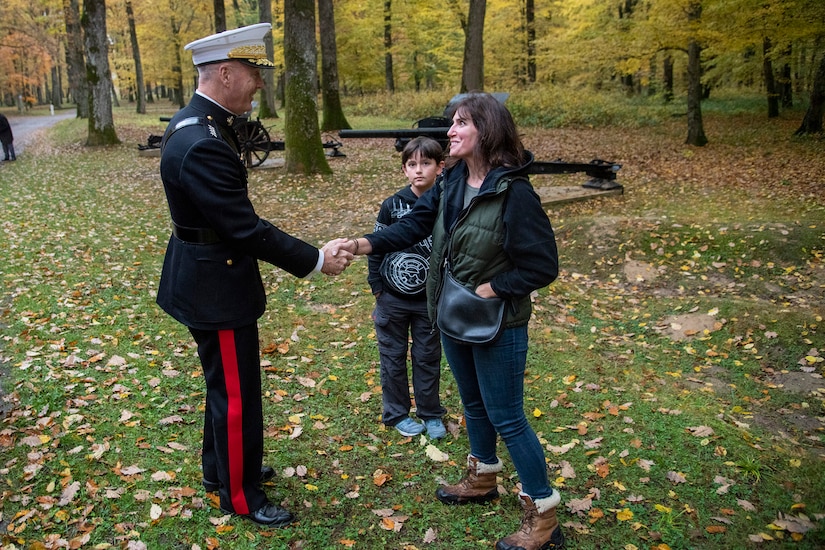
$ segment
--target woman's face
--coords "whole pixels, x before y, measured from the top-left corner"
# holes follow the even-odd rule
[[[473,156],[478,137],[478,130],[474,124],[468,113],[459,108],[453,117],[451,126],[447,133],[450,143],[449,155],[453,157],[467,159]]]

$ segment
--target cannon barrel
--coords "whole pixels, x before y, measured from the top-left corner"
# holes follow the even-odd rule
[[[528,169],[529,174],[543,174],[584,173],[593,178],[597,178],[601,180],[616,180],[616,174],[621,168],[620,164],[604,161],[599,159],[595,159],[588,163],[565,162],[560,160],[550,161],[535,161]]]
[[[446,137],[449,127],[425,127],[423,128],[397,129],[385,130],[376,129],[374,130],[360,130],[348,129],[339,131],[339,137],[344,138],[414,138],[420,136],[426,136],[437,139]]]
[[[530,174],[546,174],[585,173],[598,182],[588,182],[592,186],[598,185],[602,187],[609,185],[616,180],[616,173],[622,168],[619,164],[595,158],[588,163],[576,162],[566,162],[561,160],[547,161],[536,161],[526,170]],[[427,136],[437,140],[446,148],[448,146],[447,133],[450,127],[424,127],[404,129],[390,129],[386,130],[378,129],[357,130],[351,129],[339,130],[339,138],[396,138],[395,149],[400,152],[410,139],[420,136]]]

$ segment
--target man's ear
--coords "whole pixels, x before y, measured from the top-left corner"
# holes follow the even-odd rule
[[[219,65],[218,70],[220,78],[220,82],[225,85],[227,85],[229,81],[231,75],[232,69],[231,64],[227,63],[223,63]]]

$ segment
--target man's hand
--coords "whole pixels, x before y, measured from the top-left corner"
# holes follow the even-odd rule
[[[343,272],[353,259],[354,255],[343,246],[347,243],[347,239],[340,238],[338,239],[333,239],[323,246],[322,251],[324,255],[324,260],[321,272],[327,275],[338,275]]]

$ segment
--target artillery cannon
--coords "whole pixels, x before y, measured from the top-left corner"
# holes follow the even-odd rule
[[[285,151],[285,142],[281,140],[271,140],[268,130],[259,119],[251,120],[245,117],[236,117],[233,127],[240,145],[240,156],[247,168],[259,166],[267,159],[270,151]],[[322,143],[323,147],[330,150],[327,154],[332,157],[340,157],[345,156],[339,149],[342,145],[340,141],[330,139]],[[142,151],[160,149],[162,136],[150,135],[146,144],[137,146]],[[160,121],[169,122],[172,117],[160,117]]]
[[[343,139],[354,138],[395,138],[394,148],[400,152],[411,139],[420,136],[431,137],[440,143],[445,150],[450,146],[447,134],[452,123],[453,106],[466,94],[456,94],[445,107],[443,115],[427,117],[416,121],[411,128],[386,130],[379,129],[365,130],[348,129],[339,131],[338,136]],[[621,164],[594,158],[589,163],[567,162],[558,159],[551,161],[534,161],[528,172],[532,174],[548,174],[585,173],[591,178],[581,186],[592,189],[606,190],[620,190],[622,186],[616,180],[616,174],[621,169]],[[506,93],[492,93],[502,104],[510,95]]]

